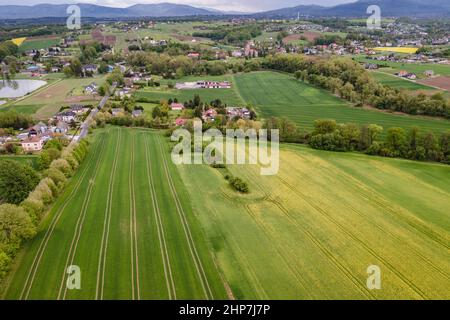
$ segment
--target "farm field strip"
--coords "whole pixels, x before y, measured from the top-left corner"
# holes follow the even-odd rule
[[[75,227],[75,231],[72,240],[68,254],[62,277],[58,295],[57,300],[65,300],[67,292],[67,286],[65,285],[66,275],[67,275],[66,271],[69,266],[73,265],[75,256],[77,252],[78,245],[82,231],[83,231],[83,225],[85,221],[89,203],[91,199],[93,186],[97,180],[100,164],[103,157],[99,156],[96,161],[93,176],[89,181],[89,185],[86,191],[82,205],[79,217]],[[103,155],[104,148],[105,144],[102,144],[102,148],[99,154]]]
[[[90,166],[90,161],[92,161],[92,157],[88,157],[88,159],[85,159],[85,163],[89,163],[89,165],[85,165],[84,169],[80,170],[81,172],[80,177],[77,179],[74,187],[62,204],[59,210],[55,214],[48,227],[35,255],[30,268],[27,275],[23,288],[20,294],[20,299],[27,299],[29,295],[38,269],[43,255],[46,249],[48,243],[53,234],[54,230],[60,219],[65,209],[77,194],[78,191],[87,173]],[[97,151],[99,143],[95,146],[95,151]],[[95,152],[90,153],[95,155]],[[76,179],[77,177],[73,178]]]
[[[255,105],[262,117],[285,117],[298,124],[301,130],[311,130],[315,119],[334,119],[340,123],[375,124],[383,126],[385,130],[383,135],[389,127],[402,127],[406,129],[416,126],[423,130],[438,133],[445,132],[450,126],[450,121],[442,119],[434,119],[415,116],[392,114],[380,111],[352,107],[340,99],[323,90],[315,88],[302,82],[297,81],[288,75],[272,72],[255,72],[257,73],[242,74],[235,76],[238,91],[246,102]]]
[[[440,89],[422,84],[418,82],[399,77],[395,75],[386,72],[378,71],[374,71],[372,74],[376,80],[384,85],[390,86],[390,87],[394,88],[412,90],[426,90],[428,91],[433,90],[435,91]]]
[[[186,198],[175,169],[161,153],[166,145],[158,133],[147,130],[110,128],[95,133],[93,145],[87,160],[68,187],[72,193],[65,192],[52,210],[55,214],[48,228],[41,231],[37,238],[30,243],[21,262],[12,278],[5,297],[11,299],[20,297],[27,299],[186,299],[222,298],[227,297],[223,283],[213,262],[208,246],[203,237],[202,230],[196,225],[190,203]],[[81,290],[69,290],[63,286],[68,278],[66,270],[69,265],[78,265],[82,273]]]
[[[109,178],[107,199],[107,203],[105,211],[105,217],[103,225],[102,239],[99,254],[99,258],[97,275],[97,279],[95,299],[98,300],[103,300],[104,291],[105,275],[105,262],[108,249],[108,241],[110,233],[112,206],[113,195],[115,178],[117,169],[117,165],[119,156],[119,152],[121,145],[121,132],[119,130],[116,143],[115,152],[111,173]]]
[[[149,143],[148,138],[145,139],[146,164],[148,183],[151,191],[151,195],[154,215],[156,223],[161,255],[163,261],[164,273],[168,294],[169,300],[176,299],[176,289],[173,278],[170,257],[168,253],[166,238],[161,218],[161,214],[157,200],[155,186],[151,167],[151,163],[149,155]]]
[[[129,172],[129,180],[130,204],[130,235],[131,253],[132,251],[131,260],[131,268],[132,290],[132,298],[134,301],[136,299],[140,300],[139,267],[138,248],[137,240],[136,213],[136,200],[135,191],[134,176],[134,172],[133,168],[135,164],[135,136],[133,136],[131,143],[131,158]]]
[[[424,72],[428,70],[434,70],[435,75],[439,75],[450,76],[450,65],[425,63],[421,64],[417,63],[417,64],[406,63],[387,61],[379,61],[365,58],[364,56],[359,56],[354,59],[359,62],[370,63],[377,64],[383,66],[387,66],[392,69],[386,69],[387,72],[391,73],[395,73],[399,71],[404,70],[409,72],[414,73],[420,78],[424,78]]]
[[[186,218],[186,214],[180,201],[170,173],[167,164],[165,153],[163,149],[161,141],[158,141],[159,145],[162,156],[163,165],[164,169],[175,204],[183,227],[184,234],[185,234],[191,256],[195,266],[205,295],[207,299],[214,299],[204,268],[198,254],[192,234],[190,229],[189,224]]]

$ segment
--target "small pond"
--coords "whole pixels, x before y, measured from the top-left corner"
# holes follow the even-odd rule
[[[38,80],[20,80],[4,81],[0,80],[0,98],[19,98],[24,96],[29,93],[35,91],[48,83],[46,81]]]

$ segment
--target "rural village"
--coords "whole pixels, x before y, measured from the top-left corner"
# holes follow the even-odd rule
[[[240,15],[199,14],[171,17],[88,17],[78,29],[69,30],[55,17],[0,23],[0,234],[9,234],[0,238],[0,297],[6,299],[148,299],[152,300],[209,299],[449,299],[450,267],[448,257],[449,232],[450,154],[450,21],[398,16],[383,17],[379,28],[368,29],[367,18],[317,16],[310,12],[299,9]],[[179,128],[192,132],[199,121],[204,132],[212,128],[225,135],[228,129],[278,132],[280,141],[280,172],[271,178],[258,175],[260,164],[234,165],[219,161],[209,165],[174,165],[170,152],[176,143],[172,135]],[[388,273],[387,289],[373,291],[365,287],[367,268],[376,262]],[[66,288],[67,268],[76,264],[83,270],[83,286],[76,290]],[[21,230],[3,232],[2,217],[14,217]],[[333,291],[324,282],[329,278]],[[427,276],[411,278],[424,272]]]

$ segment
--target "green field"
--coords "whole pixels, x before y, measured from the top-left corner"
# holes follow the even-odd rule
[[[83,87],[95,82],[100,86],[105,80],[105,76],[99,76],[94,78],[70,79],[62,79],[56,80],[40,90],[31,94],[16,102],[0,108],[0,110],[15,110],[24,113],[33,115],[36,119],[47,119],[57,113],[62,106],[80,103],[89,104],[95,104],[98,102],[91,96],[83,96]]]
[[[171,163],[167,139],[155,131],[109,127],[96,132],[88,157],[61,197],[56,202],[36,238],[21,253],[3,295],[8,299],[228,299],[449,299],[450,263],[448,256],[450,245],[450,215],[447,209],[450,204],[450,166],[373,157],[350,153],[334,153],[315,150],[303,146],[283,145],[280,154],[280,172],[274,176],[260,176],[258,165],[227,166],[231,173],[249,182],[250,193],[242,196],[231,189],[220,171],[205,165],[187,165],[176,167]],[[81,290],[65,290],[66,268],[70,265],[78,265],[82,271]],[[372,265],[380,266],[382,274],[382,290],[369,291],[366,286],[367,268]]]
[[[394,75],[382,72],[372,72],[372,74],[375,79],[376,80],[384,85],[389,86],[393,88],[409,90],[413,91],[420,90],[429,90],[436,91],[437,89],[409,80],[395,76]]]
[[[30,39],[26,39],[24,43],[19,47],[19,52],[23,52],[31,50],[35,50],[46,49],[50,47],[57,46],[60,44],[61,40],[60,38],[56,38],[44,39],[46,38],[41,39],[37,38],[38,39],[28,38]]]
[[[449,129],[450,121],[438,119],[431,119],[405,115],[398,115],[374,110],[350,107],[347,103],[323,90],[315,88],[305,83],[297,81],[289,75],[271,72],[258,72],[254,73],[242,74],[235,77],[236,86],[243,100],[256,106],[260,114],[264,117],[285,117],[297,123],[302,130],[311,130],[315,119],[334,119],[341,123],[374,124],[382,125],[385,129],[392,127],[402,127],[406,129],[417,126],[424,130],[439,133]]]
[[[225,285],[193,210],[186,190],[182,183],[175,167],[170,160],[167,144],[160,134],[146,130],[112,128],[97,132],[88,157],[63,194],[56,202],[36,238],[27,245],[10,280],[8,290],[4,293],[7,299],[226,299]],[[67,291],[65,284],[67,279],[66,270],[69,265],[78,265],[82,273],[81,290]]]
[[[0,161],[3,160],[11,160],[19,162],[30,166],[36,169],[37,169],[38,165],[38,156],[31,155],[21,156],[18,155],[14,156],[8,156],[0,155]]]
[[[156,102],[165,99],[165,100],[177,98],[182,103],[193,99],[196,94],[200,95],[201,100],[208,103],[216,99],[219,99],[223,102],[231,106],[237,106],[245,104],[239,95],[239,94],[236,88],[236,84],[233,77],[229,75],[223,76],[208,76],[186,77],[175,82],[184,82],[202,80],[227,81],[232,83],[232,89],[203,89],[185,90],[169,89],[165,86],[166,82],[164,82],[163,86],[159,88],[154,88],[150,87],[139,91],[135,94],[135,98],[146,98]]]
[[[386,65],[389,67],[381,70],[393,74],[402,70],[412,73],[416,74],[418,78],[425,78],[424,72],[432,69],[435,73],[435,75],[450,76],[450,65],[438,64],[412,64],[395,62],[385,61],[379,61],[367,59],[363,56],[358,56],[354,59],[359,62],[369,63],[373,63],[381,65]]]
[[[302,146],[284,146],[281,151],[279,172],[276,176],[260,177],[259,166],[244,165],[228,167],[232,174],[246,180],[250,186],[250,195],[240,195],[232,190],[218,170],[207,166],[180,166],[181,175],[189,193],[201,224],[216,251],[218,262],[236,298],[241,299],[450,299],[450,265],[448,253],[450,245],[450,167],[446,166],[372,157],[356,154],[346,154],[318,151]],[[366,286],[367,268],[371,265],[379,265],[382,275],[382,290],[369,291]]]

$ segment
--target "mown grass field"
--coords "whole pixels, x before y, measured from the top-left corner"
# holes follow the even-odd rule
[[[3,160],[11,160],[19,162],[23,164],[29,165],[31,167],[37,169],[38,167],[38,156],[32,155],[27,155],[23,156],[19,155],[13,156],[4,155],[0,155],[0,161]]]
[[[174,166],[170,160],[167,143],[158,132],[140,130],[111,128],[97,132],[88,157],[66,190],[53,207],[37,237],[27,245],[10,280],[8,289],[4,294],[6,299],[222,299],[227,297],[225,287],[200,227],[194,214],[187,193]],[[69,265],[78,265],[82,271],[81,290],[66,290],[67,277],[66,270]]]
[[[19,51],[21,52],[25,52],[31,50],[35,50],[46,49],[50,47],[56,46],[60,44],[61,38],[57,37],[51,37],[47,38],[44,37],[40,38],[27,38],[19,47]]]
[[[450,263],[448,253],[450,242],[450,168],[446,166],[364,156],[366,155],[331,153],[313,150],[303,146],[282,146],[280,161],[280,172],[275,176],[260,176],[259,167],[250,165],[228,166],[233,175],[243,178],[250,184],[249,195],[241,195],[232,190],[219,171],[207,166],[181,166],[180,171],[201,224],[213,246],[220,266],[236,298],[241,299],[450,299]],[[367,268],[373,264],[381,267],[382,289],[371,291],[366,288]]]
[[[89,104],[95,104],[98,102],[91,96],[82,94],[83,87],[95,82],[100,86],[106,78],[103,76],[93,78],[73,79],[62,79],[56,80],[43,89],[33,93],[8,106],[6,108],[33,115],[36,119],[47,119],[57,113],[62,106],[80,103]]]
[[[185,82],[201,80],[228,81],[232,83],[232,89],[202,89],[186,90],[168,89],[166,85],[166,81],[162,82],[163,86],[158,88],[149,87],[138,91],[135,95],[136,98],[145,98],[158,103],[161,100],[165,100],[177,98],[179,102],[183,103],[193,99],[196,94],[200,95],[202,101],[209,103],[215,99],[219,99],[230,106],[241,106],[245,103],[240,96],[236,88],[236,83],[234,80],[233,76],[227,75],[222,76],[211,76],[185,77],[180,80],[172,81],[173,85],[177,82]]]
[[[382,72],[378,72],[374,71],[376,72],[372,72],[372,75],[376,80],[384,85],[394,88],[409,90],[414,91],[421,90],[434,91],[438,91],[438,89],[421,84],[414,81],[409,80],[395,76],[394,75]]]
[[[406,129],[416,126],[424,130],[439,133],[449,129],[450,121],[446,120],[424,118],[406,115],[393,114],[374,110],[350,107],[347,103],[323,90],[315,88],[305,83],[295,80],[292,76],[284,74],[271,72],[256,72],[235,76],[236,87],[243,100],[256,106],[260,114],[264,117],[285,117],[298,124],[302,130],[311,130],[315,119],[334,119],[341,123],[374,124],[382,125],[385,129],[392,127],[402,127]]]
[[[386,65],[389,67],[381,70],[393,74],[402,70],[412,73],[416,74],[418,78],[425,78],[424,72],[429,70],[433,70],[436,75],[445,75],[450,76],[450,65],[440,64],[426,64],[428,63],[421,64],[414,64],[404,63],[385,61],[379,61],[367,59],[363,56],[358,56],[354,59],[359,62],[369,63],[373,63],[381,65]]]

